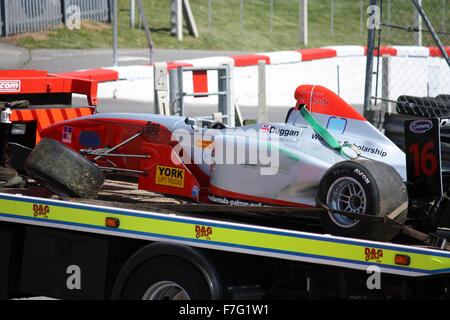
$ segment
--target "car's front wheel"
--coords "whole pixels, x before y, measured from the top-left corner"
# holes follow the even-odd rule
[[[388,216],[399,223],[404,223],[407,215],[408,200],[406,187],[400,176],[394,168],[384,163],[371,160],[354,160],[340,162],[331,167],[323,176],[320,183],[318,193],[318,199],[332,210],[372,215],[380,217]],[[394,226],[385,224],[374,224],[371,220],[357,219],[331,211],[321,216],[321,224],[326,232],[337,235],[383,241],[389,241],[397,235],[400,229]]]

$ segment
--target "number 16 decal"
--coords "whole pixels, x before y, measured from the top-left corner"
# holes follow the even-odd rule
[[[434,198],[442,195],[441,159],[440,156],[440,133],[439,118],[431,119],[407,120],[404,125],[405,133],[405,144],[406,158],[407,176],[409,188],[409,192],[412,196],[422,198]]]
[[[427,142],[422,148],[422,150],[419,150],[420,146],[418,142],[413,144],[409,147],[409,152],[413,154],[414,160],[414,173],[416,177],[420,177],[423,173],[427,176],[431,176],[436,173],[437,167],[437,162],[436,155],[432,153],[434,148],[435,142]]]

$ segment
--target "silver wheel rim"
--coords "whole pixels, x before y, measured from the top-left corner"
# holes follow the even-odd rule
[[[332,209],[356,213],[365,213],[367,205],[367,196],[361,184],[353,178],[349,177],[342,177],[333,182],[328,191],[326,201],[329,208]],[[331,220],[337,225],[343,228],[349,228],[353,227],[359,223],[359,220],[350,218],[346,216],[334,213],[329,213]]]
[[[177,283],[170,281],[161,281],[152,285],[143,295],[142,300],[191,300],[189,295],[185,289]]]

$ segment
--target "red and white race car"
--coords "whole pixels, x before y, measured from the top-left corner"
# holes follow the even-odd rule
[[[398,234],[399,228],[380,228],[362,215],[392,220],[401,225],[407,220],[433,232],[437,226],[450,226],[447,192],[449,184],[446,172],[441,169],[439,131],[442,126],[437,119],[414,118],[405,122],[406,154],[335,93],[321,86],[301,85],[295,91],[296,105],[288,112],[285,123],[264,123],[239,127],[227,127],[221,123],[182,117],[127,113],[97,114],[94,108],[71,107],[71,96],[73,92],[87,95],[90,106],[96,106],[96,81],[52,75],[35,70],[1,71],[2,80],[21,85],[11,88],[18,91],[2,93],[0,158],[4,163],[33,178],[56,194],[64,197],[95,198],[100,190],[107,174],[133,175],[141,189],[188,198],[196,202],[250,207],[279,206],[296,208],[298,214],[318,205],[328,207],[329,211],[320,218],[326,232],[347,236],[389,240]],[[7,168],[0,175],[0,187],[19,183],[20,179]]]
[[[95,197],[103,181],[97,171],[135,175],[140,189],[186,197],[199,202],[246,206],[286,206],[315,207],[319,201],[332,209],[354,213],[365,213],[381,216],[389,215],[402,224],[406,220],[408,209],[408,197],[406,187],[406,162],[404,153],[341,98],[323,86],[301,85],[295,92],[296,106],[289,111],[285,123],[265,123],[233,128],[211,121],[198,121],[184,117],[126,113],[96,114],[53,124],[43,129],[40,134],[43,139],[28,158],[27,169],[30,174],[61,195],[81,197]],[[370,224],[336,213],[330,213],[321,221],[331,233],[372,238],[374,230]],[[393,233],[385,234],[385,239],[392,238]],[[56,140],[70,149],[58,146]],[[84,168],[92,164],[90,171]],[[61,159],[61,165],[54,164]]]

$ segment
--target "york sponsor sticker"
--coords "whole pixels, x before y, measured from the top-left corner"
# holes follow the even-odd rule
[[[169,186],[171,187],[184,188],[185,169],[159,165],[156,166],[155,184]]]
[[[21,88],[21,81],[19,80],[0,80],[0,92],[20,92]]]

